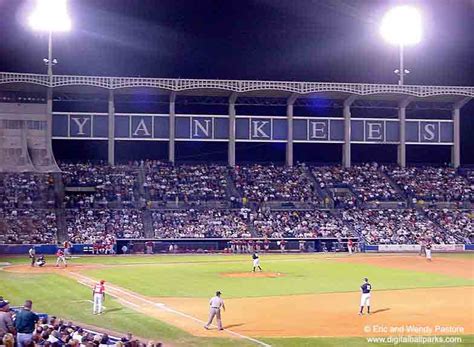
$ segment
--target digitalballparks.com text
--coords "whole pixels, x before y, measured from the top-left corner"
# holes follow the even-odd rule
[[[462,344],[462,337],[456,336],[389,336],[387,337],[370,337],[366,338],[367,343],[388,344],[394,345],[403,344]]]

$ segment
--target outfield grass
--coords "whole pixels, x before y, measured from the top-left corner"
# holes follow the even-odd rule
[[[402,270],[384,269],[374,266],[343,263],[327,259],[319,255],[265,255],[262,260],[265,270],[284,273],[286,277],[249,279],[225,278],[217,275],[222,272],[240,272],[249,271],[251,264],[248,256],[178,256],[82,257],[72,261],[76,263],[116,265],[107,268],[87,271],[88,275],[106,280],[148,296],[176,296],[207,297],[217,288],[221,289],[227,297],[262,296],[343,291],[357,291],[361,277],[368,276],[377,290],[388,289],[474,285],[473,281],[447,276]],[[109,296],[106,303],[107,313],[102,316],[91,315],[90,290],[71,279],[55,274],[23,274],[0,271],[0,294],[8,298],[16,306],[29,298],[33,299],[35,310],[75,321],[124,333],[130,331],[143,338],[170,342],[177,346],[256,346],[249,341],[221,338],[200,338],[151,317],[146,316],[123,306]],[[356,347],[368,345],[364,338],[258,338],[274,346],[284,347],[303,346],[343,346]],[[0,258],[0,262],[27,264],[27,258]],[[474,345],[474,336],[463,336],[463,346]],[[387,346],[387,344],[371,344],[370,346]],[[444,346],[426,344],[422,346]]]

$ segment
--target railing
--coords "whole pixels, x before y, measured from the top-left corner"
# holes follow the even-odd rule
[[[474,87],[464,86],[434,86],[412,85],[378,84],[354,83],[301,82],[281,81],[235,80],[180,79],[161,78],[120,77],[86,76],[56,75],[51,76],[36,74],[0,72],[0,84],[23,83],[39,85],[46,87],[77,86],[90,86],[108,89],[115,89],[141,87],[161,89],[178,92],[199,89],[216,89],[239,93],[255,91],[277,91],[288,92],[302,95],[321,92],[337,92],[355,95],[400,94],[418,97],[424,97],[446,95],[453,95],[474,98]]]

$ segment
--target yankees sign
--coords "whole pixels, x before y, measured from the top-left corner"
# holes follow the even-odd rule
[[[109,130],[108,114],[76,113],[54,113],[53,118],[53,139],[87,139],[104,140],[108,139]],[[229,141],[229,117],[225,115],[175,115],[175,141]],[[116,114],[114,138],[118,140],[169,140],[169,115],[163,114]],[[237,142],[286,142],[288,138],[288,121],[286,117],[266,116],[237,116],[235,126],[235,137]],[[292,129],[294,143],[344,143],[344,119],[336,117],[294,117]],[[397,144],[400,140],[400,124],[398,119],[392,118],[352,118],[350,124],[351,143],[372,144]],[[407,119],[405,127],[406,144],[440,144],[451,145],[453,141],[453,122],[449,120],[423,120]]]

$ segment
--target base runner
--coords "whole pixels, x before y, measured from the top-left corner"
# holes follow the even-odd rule
[[[67,263],[64,252],[62,249],[58,249],[57,254],[56,252],[57,259],[56,263],[56,267],[59,267],[59,264],[62,263],[63,263],[64,266],[67,267]]]
[[[370,307],[371,289],[372,289],[371,285],[368,281],[368,278],[364,278],[364,282],[361,286],[361,293],[360,310],[359,315],[363,315],[363,310],[364,306],[367,306],[367,314],[371,315],[370,314]]]
[[[103,304],[105,301],[105,287],[104,283],[106,281],[102,280],[94,286],[93,291],[93,314],[102,314],[103,310]]]
[[[221,296],[221,291],[217,291],[215,296],[211,298],[209,304],[210,306],[209,319],[207,323],[204,327],[205,329],[209,329],[209,327],[212,323],[215,316],[217,319],[218,330],[223,330],[222,322],[221,317],[221,313],[220,309],[222,308],[225,312],[225,307],[223,299],[219,296]]]
[[[252,256],[253,262],[253,270],[251,271],[255,272],[255,271],[258,266],[259,271],[262,271],[262,268],[260,266],[260,261],[258,253],[254,252]]]

